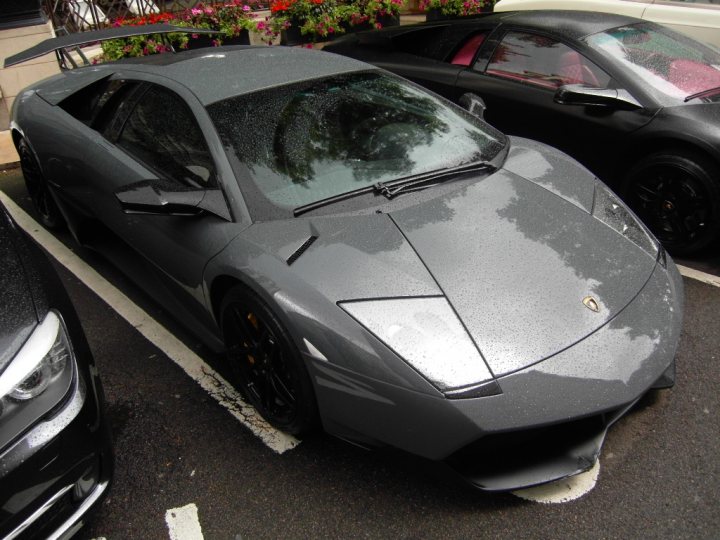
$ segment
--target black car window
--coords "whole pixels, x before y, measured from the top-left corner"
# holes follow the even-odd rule
[[[103,106],[99,102],[100,96],[104,94],[111,83],[108,82],[107,78],[103,78],[75,92],[71,95],[60,102],[58,106],[64,110],[69,114],[89,126],[97,112]]]
[[[583,84],[587,86],[605,88],[611,79],[605,72],[578,52],[563,44],[548,37],[535,34],[518,32],[508,32],[495,50],[486,71],[487,74],[550,89],[555,89],[564,84]]]
[[[119,146],[162,176],[186,187],[204,188],[216,186],[215,169],[212,158],[202,133],[191,111],[181,98],[172,92],[158,86],[152,86],[142,96],[125,123],[117,142]]]
[[[114,141],[118,136],[127,117],[137,100],[148,87],[147,83],[142,83],[137,81],[114,80],[108,81],[102,92],[98,96],[90,126],[108,139]]]
[[[422,57],[429,58],[441,61],[447,53],[447,44],[444,39],[448,32],[448,25],[441,25],[422,28],[414,28],[410,31],[404,32],[392,37],[392,45],[395,50]]]

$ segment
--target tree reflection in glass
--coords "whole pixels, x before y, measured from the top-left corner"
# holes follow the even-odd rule
[[[257,187],[273,204],[283,207],[295,207],[381,182],[386,182],[412,175],[491,158],[502,148],[504,139],[501,134],[477,118],[404,80],[376,72],[370,71],[343,75],[281,87],[236,97],[211,105],[208,109],[228,152],[247,166]]]

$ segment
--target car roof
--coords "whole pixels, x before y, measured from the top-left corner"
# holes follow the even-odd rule
[[[106,65],[114,71],[131,70],[157,74],[176,81],[190,89],[205,106],[235,96],[273,87],[334,75],[363,70],[377,70],[374,66],[349,58],[320,51],[289,47],[245,46],[231,46],[200,49],[172,54],[162,54],[125,60]]]
[[[413,27],[457,25],[463,26],[484,25],[490,24],[497,25],[502,23],[528,27],[559,35],[568,39],[579,39],[583,37],[617,27],[646,22],[637,18],[621,15],[585,11],[565,10],[530,10],[526,11],[514,11],[493,13],[476,17],[435,21],[418,25]],[[389,32],[402,33],[410,31],[413,26],[388,28]]]
[[[171,53],[160,54],[86,66],[64,71],[41,82],[34,86],[38,94],[49,103],[56,104],[89,85],[118,73],[127,78],[133,72],[153,74],[175,81],[188,88],[205,106],[232,97],[274,87],[351,72],[377,70],[375,66],[350,58],[315,50],[281,47],[224,46]]]
[[[560,10],[534,10],[530,11],[520,11],[507,13],[506,21],[516,25],[532,27],[556,34],[560,34],[569,39],[577,39],[614,28],[644,22],[640,19],[622,15],[584,11]]]

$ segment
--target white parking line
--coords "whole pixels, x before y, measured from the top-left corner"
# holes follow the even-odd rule
[[[198,517],[198,510],[196,504],[192,503],[183,507],[171,509],[166,511],[165,518],[169,533],[170,540],[203,540],[204,538]]]
[[[552,504],[565,503],[579,498],[590,492],[595,487],[600,471],[600,462],[598,459],[594,466],[586,472],[571,477],[535,487],[511,492],[516,496],[526,500],[546,504]]]
[[[677,265],[678,269],[683,276],[697,280],[716,287],[720,287],[720,277],[681,265]]]
[[[58,240],[11,200],[4,192],[0,191],[0,199],[19,226],[23,229],[49,253],[103,300],[153,344],[161,350],[236,418],[275,452],[282,453],[293,448],[300,443],[297,439],[274,428],[258,415],[254,408],[242,401],[236,390],[204,361],[167,330]]]

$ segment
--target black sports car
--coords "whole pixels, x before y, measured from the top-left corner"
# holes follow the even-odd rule
[[[44,254],[23,236],[0,204],[0,357],[0,535],[3,539],[26,538],[66,538],[79,529],[86,513],[96,505],[107,489],[112,472],[112,460],[109,432],[103,416],[102,389],[86,339],[71,303],[61,283]]]
[[[347,36],[328,46],[325,50],[354,57],[395,72],[457,102],[466,93],[477,93],[487,104],[486,120],[504,132],[537,139],[568,152],[616,189],[667,248],[676,253],[698,252],[720,237],[720,52],[656,24],[625,16],[575,11],[534,11],[491,14],[484,17],[399,27]]]

